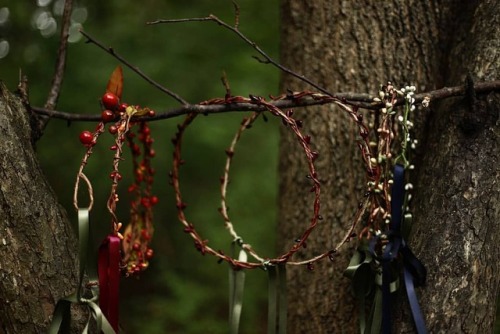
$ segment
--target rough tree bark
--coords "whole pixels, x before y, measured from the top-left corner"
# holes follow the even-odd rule
[[[416,191],[413,206],[415,222],[410,245],[429,270],[428,286],[418,291],[428,327],[431,332],[453,332],[482,333],[492,330],[500,276],[500,262],[496,259],[500,252],[499,155],[499,94],[490,95],[432,104],[432,111],[418,110],[415,134],[421,141],[416,171],[413,176]],[[376,92],[381,84],[389,80],[400,86],[408,83],[415,84],[420,91],[462,83],[469,72],[475,80],[499,78],[500,4],[496,1],[348,1],[328,0],[302,1],[282,0],[282,63],[318,82],[332,91]],[[0,174],[0,333],[37,333],[45,331],[56,300],[74,291],[77,279],[76,240],[65,215],[44,177],[36,160],[31,139],[30,119],[21,102],[0,85]],[[322,221],[305,250],[303,257],[323,250],[336,243],[348,225],[364,189],[364,176],[355,142],[358,132],[342,113],[329,107],[313,107],[299,113],[320,155],[317,165],[322,187]],[[312,273],[304,268],[289,269],[289,328],[291,333],[345,333],[357,331],[355,303],[350,296],[347,279],[341,276],[354,247],[352,242],[333,263],[321,262]],[[284,132],[281,145],[280,248],[288,248],[308,223],[311,214],[309,188],[305,164],[292,134]],[[401,312],[395,312],[398,332],[413,332],[412,324],[403,298]],[[286,76],[282,80],[282,88],[302,90],[304,85]]]
[[[41,170],[34,151],[30,116],[20,99],[9,92],[4,85],[0,82],[0,126],[2,137],[0,141],[0,297],[0,334],[29,333],[45,333],[53,312],[54,306],[58,299],[74,292],[77,279],[76,239],[65,214]]]
[[[449,332],[484,333],[492,331],[500,276],[500,264],[497,259],[500,253],[499,154],[499,129],[498,118],[500,103],[498,93],[471,99],[458,99],[444,103],[432,103],[430,111],[417,110],[415,135],[421,142],[412,179],[416,190],[414,194],[414,226],[410,240],[411,247],[424,262],[429,272],[427,288],[418,291],[429,332]],[[496,1],[342,1],[334,0],[300,1],[282,0],[281,63],[303,74],[332,91],[377,92],[380,86],[390,80],[398,87],[413,83],[420,91],[461,84],[469,72],[475,80],[498,78],[500,69],[499,51],[500,37],[500,4]],[[304,252],[304,256],[323,251],[336,244],[348,225],[363,194],[365,179],[359,153],[355,144],[358,135],[354,125],[338,110],[327,107],[313,107],[296,114],[304,123],[304,132],[312,135],[314,147],[321,153],[317,165],[322,187],[322,214],[324,218]],[[353,241],[332,263],[319,263],[313,273],[302,267],[289,270],[289,327],[292,333],[357,333],[357,310],[349,289],[349,281],[341,276],[355,245]],[[282,132],[280,157],[280,248],[287,249],[308,223],[312,211],[305,165],[293,134]],[[413,326],[403,300],[403,312],[395,312],[396,332],[413,332]],[[283,89],[303,90],[305,85],[285,75],[281,85]]]

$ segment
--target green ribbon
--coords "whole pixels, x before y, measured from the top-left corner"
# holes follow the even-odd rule
[[[107,334],[116,334],[116,333],[96,303],[99,295],[99,290],[97,285],[91,286],[92,299],[87,299],[82,297],[82,285],[89,255],[89,236],[90,232],[89,215],[89,209],[78,209],[79,253],[79,279],[76,292],[59,300],[56,305],[51,323],[48,330],[49,334],[70,333],[71,315],[71,304],[81,304],[86,305],[89,309],[90,315],[86,325],[82,332],[83,334],[87,334],[91,317],[95,319],[97,332]],[[90,265],[87,269],[90,282],[97,282],[97,276],[95,268]]]
[[[348,266],[344,273],[344,275],[352,280],[351,286],[353,294],[358,301],[359,307],[359,325],[360,333],[365,333],[367,324],[366,322],[365,309],[366,299],[373,290],[374,274],[371,267],[372,257],[366,246],[358,248],[352,257]]]
[[[269,285],[268,286],[268,334],[285,334],[287,330],[287,297],[286,274],[286,263],[281,263],[276,266],[270,265],[265,266],[265,268],[268,272]]]
[[[279,323],[278,321],[279,329],[279,334],[286,334],[287,330],[287,299],[287,291],[286,268],[286,263],[282,263],[278,265],[278,275],[280,291],[279,296],[280,294],[279,301]]]
[[[353,255],[348,266],[344,272],[344,276],[350,278],[352,282],[351,285],[352,291],[358,303],[359,311],[359,330],[361,334],[369,333],[374,334],[380,333],[382,321],[382,273],[380,265],[374,259],[368,248],[367,244],[363,243],[358,248]],[[373,301],[368,320],[366,318],[366,299],[374,293]],[[398,290],[400,283],[399,278],[396,279],[390,283],[390,291],[394,292]]]
[[[268,334],[272,334],[276,333],[276,318],[278,303],[277,294],[278,296],[277,277],[277,271],[275,266],[268,266],[266,269],[268,273],[268,330]]]
[[[230,266],[229,273],[229,318],[230,334],[237,334],[239,330],[239,326],[241,315],[243,301],[243,297],[245,278],[245,273],[243,269],[236,269]],[[239,253],[238,260],[242,262],[247,262],[247,254],[242,248]],[[234,253],[234,241],[232,247]]]

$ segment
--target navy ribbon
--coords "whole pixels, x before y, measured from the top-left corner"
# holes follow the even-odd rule
[[[391,195],[391,215],[392,219],[388,236],[389,241],[386,245],[382,257],[382,333],[387,334],[391,333],[391,297],[390,284],[392,280],[391,263],[398,255],[401,255],[403,262],[403,272],[406,290],[418,334],[426,334],[427,332],[424,319],[422,314],[414,288],[414,286],[424,285],[426,278],[426,269],[417,257],[414,255],[402,236],[401,229],[403,217],[403,208],[405,192],[404,179],[404,167],[397,163],[394,168],[394,182]]]

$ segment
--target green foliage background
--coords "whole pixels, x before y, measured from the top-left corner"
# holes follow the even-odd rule
[[[234,22],[234,13],[231,1],[164,1],[160,0],[130,1],[119,0],[105,1],[75,1],[75,8],[87,9],[87,18],[83,23],[83,29],[114,49],[153,78],[193,103],[224,95],[225,91],[220,81],[222,70],[226,72],[234,95],[261,95],[278,94],[278,72],[269,65],[260,64],[251,57],[255,52],[229,32],[211,22],[148,26],[144,22],[162,18],[202,17],[212,13],[229,22]],[[168,181],[172,152],[171,138],[181,118],[152,123],[157,155],[153,162],[157,172],[154,190],[161,200],[155,211],[156,230],[153,243],[155,255],[148,270],[138,278],[122,279],[121,323],[127,333],[227,333],[228,264],[218,264],[214,258],[200,255],[176,219],[173,193]],[[279,121],[271,119],[267,123],[259,120],[252,130],[245,133],[235,157],[229,193],[230,213],[240,234],[262,254],[275,255],[274,246],[277,182],[277,149]],[[222,173],[225,156],[224,152],[243,116],[243,112],[199,118],[188,130],[184,147],[186,164],[181,171],[182,186],[188,206],[187,214],[214,248],[228,252],[231,240],[225,231],[219,213],[219,177]],[[10,42],[10,52],[0,63],[0,77],[12,91],[16,89],[20,70],[29,77],[30,99],[32,105],[43,107],[53,74],[59,31],[46,39],[32,24],[35,13],[42,8],[52,13],[57,1],[37,1],[48,5],[39,8],[36,2],[9,0],[4,6],[9,9],[9,20],[0,26],[0,37]],[[104,91],[109,76],[119,62],[82,38],[79,42],[70,44],[65,79],[57,109],[69,112],[95,114],[100,112],[99,99]],[[84,152],[77,135],[84,129],[94,130],[96,123],[68,123],[55,119],[50,121],[43,137],[37,144],[37,153],[47,177],[73,222],[72,192],[77,170]],[[274,58],[278,58],[278,0],[241,0],[240,30],[254,40]],[[110,218],[105,209],[105,203],[109,194],[112,153],[108,148],[111,144],[111,136],[105,134],[98,144],[86,170],[94,186],[96,205],[91,218],[96,230],[95,240],[96,246],[108,231]],[[265,271],[248,271],[242,319],[242,333],[265,332],[267,287]],[[159,112],[178,106],[176,102],[151,86],[125,67],[123,101],[150,107]],[[131,181],[130,155],[126,155],[121,170],[126,176],[121,183],[120,217],[126,224],[128,217],[126,188]]]

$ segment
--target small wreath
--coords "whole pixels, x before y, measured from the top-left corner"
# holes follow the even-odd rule
[[[314,163],[319,153],[311,149],[311,137],[301,132],[302,122],[294,119],[292,111],[284,111],[260,97],[250,96],[250,98],[238,97],[225,98],[224,103],[241,102],[256,104],[282,120],[282,123],[293,131],[306,157],[308,164],[308,177],[312,182],[311,190],[314,194],[312,217],[307,228],[288,251],[275,258],[264,258],[257,254],[250,244],[244,243],[242,238],[235,231],[228,214],[226,202],[226,196],[230,166],[235,149],[243,131],[253,124],[261,112],[255,112],[248,117],[244,118],[229,147],[226,151],[227,158],[221,183],[221,204],[220,212],[224,220],[225,226],[235,243],[250,254],[256,261],[240,261],[210,247],[198,232],[193,224],[189,222],[184,211],[186,207],[182,197],[179,174],[180,167],[184,162],[181,157],[182,139],[187,128],[196,117],[196,113],[190,113],[178,127],[178,130],[173,139],[174,148],[173,161],[173,168],[171,174],[171,182],[174,187],[178,217],[186,232],[193,238],[196,249],[203,254],[210,254],[218,258],[222,261],[226,261],[236,268],[255,268],[283,263],[294,265],[310,264],[325,257],[332,258],[337,249],[348,240],[355,226],[351,227],[341,242],[334,248],[322,254],[304,261],[290,261],[292,256],[303,247],[309,236],[322,218],[320,214],[320,184]],[[344,110],[348,111],[358,124],[362,130],[367,131],[360,116],[355,111],[345,106]],[[369,201],[365,200],[356,213],[355,222],[360,221]],[[222,102],[218,100],[206,101],[206,104]],[[342,106],[341,102],[334,98],[329,98]],[[300,97],[291,95],[290,98],[304,98],[303,93]],[[305,94],[314,98],[313,94]]]

